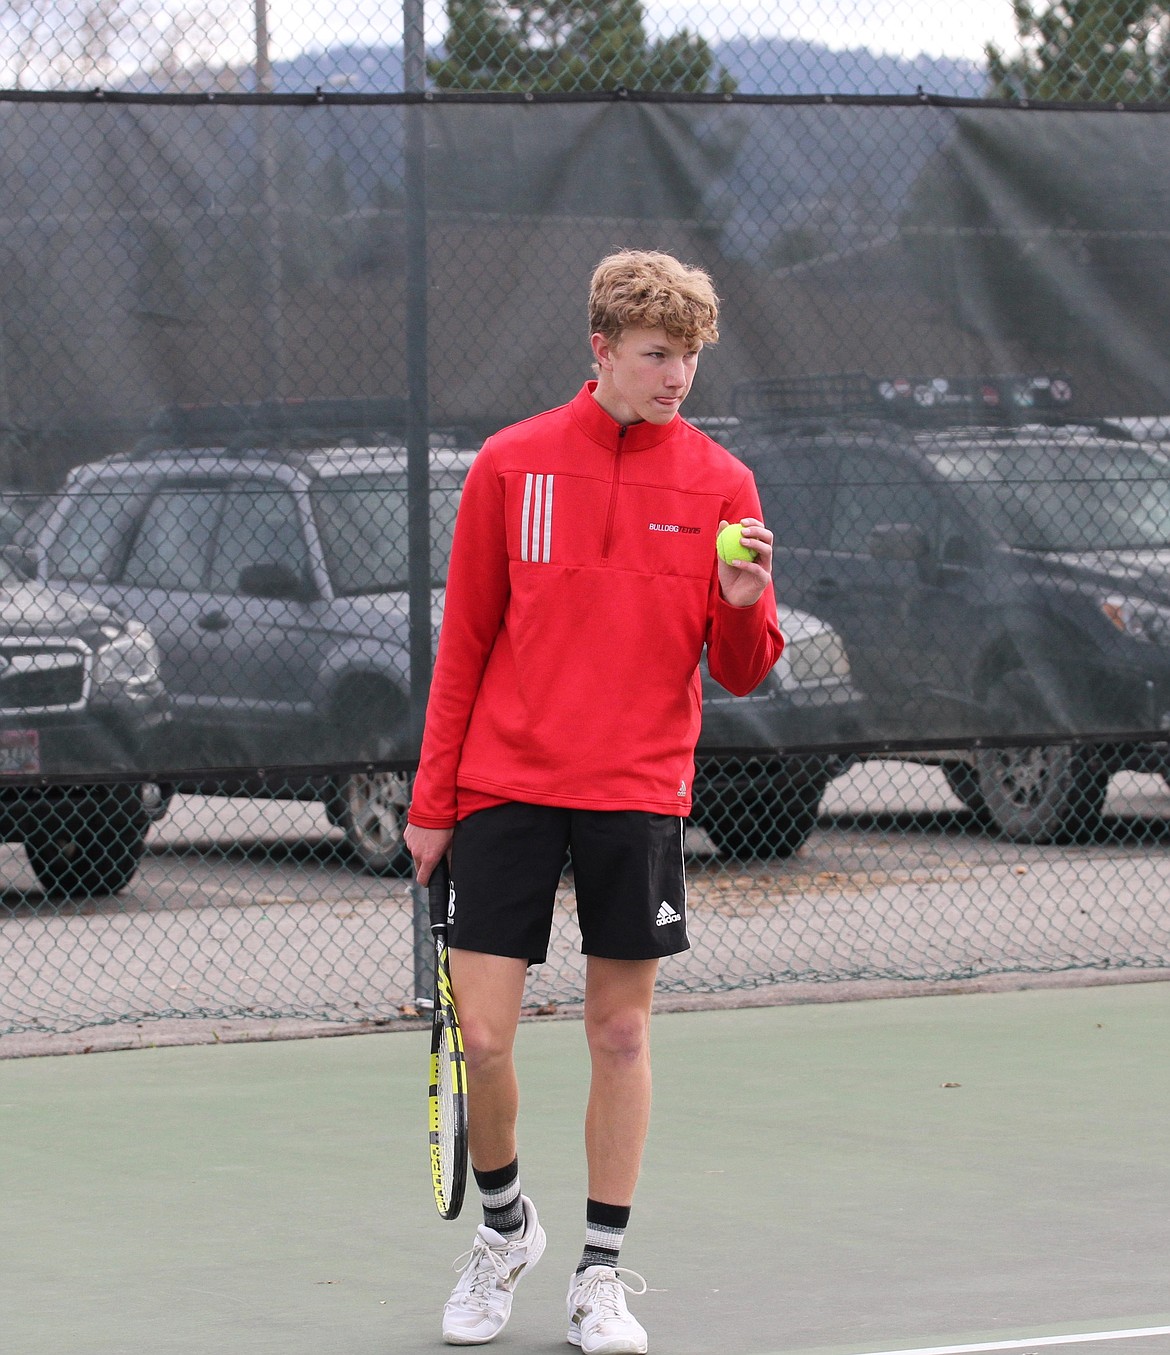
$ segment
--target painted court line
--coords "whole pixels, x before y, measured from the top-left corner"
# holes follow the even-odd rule
[[[1041,1336],[1014,1340],[896,1350],[880,1352],[868,1352],[867,1355],[974,1355],[978,1352],[989,1352],[1036,1349],[1041,1347],[1131,1339],[1140,1337],[1170,1335],[1170,1325],[1134,1329],[1050,1336]]]

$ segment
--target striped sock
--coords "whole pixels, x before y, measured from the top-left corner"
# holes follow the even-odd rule
[[[611,1205],[588,1199],[586,1215],[586,1241],[581,1261],[577,1268],[577,1274],[592,1266],[607,1266],[616,1268],[625,1232],[631,1213],[631,1207]]]
[[[524,1231],[524,1217],[519,1177],[518,1159],[514,1159],[508,1166],[491,1171],[482,1172],[473,1168],[474,1177],[481,1194],[485,1224],[507,1238],[516,1238]]]

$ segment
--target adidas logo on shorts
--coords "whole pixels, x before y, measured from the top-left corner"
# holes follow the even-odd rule
[[[656,925],[661,927],[674,923],[682,922],[681,915],[670,906],[667,901],[663,900],[658,910],[656,921]]]

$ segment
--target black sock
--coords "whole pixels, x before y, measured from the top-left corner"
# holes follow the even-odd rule
[[[512,1238],[518,1237],[524,1230],[524,1217],[519,1178],[518,1159],[514,1159],[507,1167],[491,1171],[482,1172],[473,1168],[474,1177],[481,1194],[485,1224],[505,1237]]]
[[[617,1268],[620,1251],[631,1214],[631,1207],[611,1205],[588,1199],[586,1215],[586,1241],[581,1261],[577,1268],[578,1273],[591,1266],[607,1266]]]

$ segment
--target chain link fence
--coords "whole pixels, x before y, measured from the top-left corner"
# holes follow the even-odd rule
[[[757,4],[645,4],[638,0],[447,0],[407,0],[400,10],[353,1],[314,5],[258,0],[247,6],[225,0],[61,0],[54,4],[10,0],[0,48],[8,89],[27,92],[108,90],[172,94],[283,93],[385,95],[409,90],[573,93],[625,89],[746,96],[927,95],[1131,104],[1165,101],[1167,86],[1167,13],[1159,3],[1076,5],[1068,1],[1015,5],[1008,0],[980,0],[957,11],[909,0],[863,5],[842,2],[788,6],[783,11]]]
[[[1165,879],[1170,800],[1170,372],[1166,357],[1166,14],[1154,6],[1045,7],[814,9],[789,15],[611,3],[407,5],[403,12],[123,3],[10,7],[3,31],[0,288],[0,854],[0,1034],[175,1017],[395,1021],[428,991],[425,912],[408,877],[401,838],[441,602],[446,549],[467,465],[490,430],[570,398],[590,372],[583,302],[594,263],[617,246],[663,248],[709,269],[723,298],[722,342],[704,354],[686,415],[751,466],[777,540],[776,579],[787,652],[756,694],[732,699],[704,675],[705,715],[687,841],[691,951],[662,968],[663,994],[713,994],[848,981],[942,982],[996,974],[1163,970],[1170,965]],[[573,1005],[582,991],[568,864],[550,961],[529,980],[534,1006]]]

